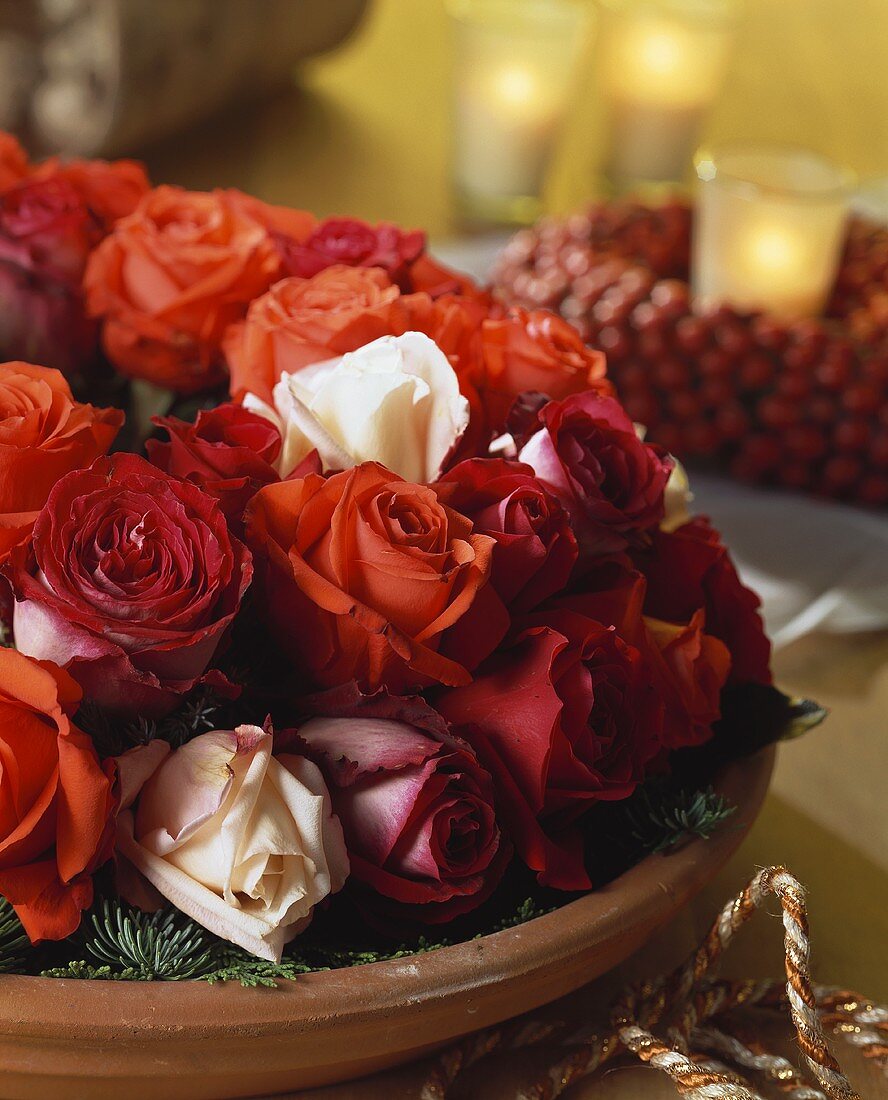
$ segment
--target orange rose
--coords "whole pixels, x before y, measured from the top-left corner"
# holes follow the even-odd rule
[[[606,360],[602,352],[588,348],[575,328],[557,315],[546,310],[527,310],[515,306],[503,318],[486,320],[481,329],[481,349],[483,378],[480,387],[491,424],[496,428],[502,428],[515,398],[522,392],[539,392],[556,401],[589,388],[608,396],[614,391],[606,379]]]
[[[411,329],[425,331],[420,320],[431,311],[432,301],[426,294],[403,295],[382,269],[333,265],[308,279],[294,276],[282,280],[251,304],[245,322],[230,329],[224,345],[231,376],[231,394],[238,398],[250,391],[270,403],[273,388],[284,372],[294,373],[306,366],[353,351],[385,335],[400,335]]]
[[[220,341],[226,328],[243,317],[250,302],[264,293],[281,274],[281,257],[273,235],[281,232],[297,240],[308,233],[315,220],[307,213],[271,207],[236,191],[192,192],[165,185],[147,193],[132,214],[120,221],[91,257],[85,277],[88,310],[104,320],[102,340],[108,357],[124,373],[188,394],[215,384],[225,373]]]
[[[0,883],[0,894],[10,901],[32,941],[61,939],[71,934],[80,923],[80,912],[91,904],[93,896],[91,873],[111,855],[113,798],[111,781],[102,769],[91,740],[68,720],[80,701],[80,690],[68,674],[50,662],[39,662],[6,648],[0,652]]]
[[[494,649],[508,628],[508,618],[492,587],[488,587],[494,539],[475,533],[470,520],[442,504],[433,488],[408,483],[376,463],[366,463],[327,479],[315,474],[262,488],[247,509],[247,537],[264,580],[266,614],[280,643],[297,666],[308,670],[315,684],[332,686],[356,679],[367,691],[383,686],[398,692],[434,683],[453,685],[471,682],[470,670]]]
[[[21,181],[28,174],[28,162],[27,157],[21,145],[13,135],[0,130],[0,191],[5,190]]]
[[[124,420],[122,411],[111,408],[99,408],[75,402],[67,382],[57,370],[19,362],[0,363],[0,564],[7,558],[11,549],[25,540],[56,482],[71,470],[87,466],[108,451]]]

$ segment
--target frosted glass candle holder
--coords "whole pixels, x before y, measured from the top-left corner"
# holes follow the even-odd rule
[[[702,125],[724,79],[736,18],[736,6],[731,0],[600,0],[601,16],[596,52],[599,86],[605,117],[604,177],[616,190],[632,189],[640,184],[682,181],[690,172],[693,154],[699,143]]]
[[[692,282],[695,298],[703,305],[724,301],[742,310],[764,310],[788,317],[820,314],[835,277],[843,240],[852,175],[816,153],[800,149],[759,149],[726,150],[717,154],[700,153],[695,161],[698,179],[692,255]]]
[[[540,214],[540,194],[568,104],[577,64],[583,46],[589,18],[589,5],[583,0],[451,0],[448,4],[454,30],[453,115],[453,171],[455,185],[464,213],[479,220],[504,223],[530,223]]]

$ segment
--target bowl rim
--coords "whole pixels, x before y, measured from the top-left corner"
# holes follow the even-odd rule
[[[390,1019],[407,1006],[416,1010],[542,971],[596,944],[605,944],[620,932],[669,919],[719,871],[738,848],[757,817],[769,786],[776,750],[773,746],[727,764],[715,776],[713,786],[738,808],[709,840],[695,839],[668,853],[649,855],[603,887],[517,926],[418,955],[303,975],[294,980],[278,980],[278,989],[244,988],[234,981],[216,985],[190,980],[175,982],[120,982],[0,974],[0,1038],[117,1042],[137,1031],[145,1039],[168,1037],[187,1042],[247,1032],[253,1037],[322,1030],[333,1021],[345,1028]],[[575,989],[596,976],[578,974]]]

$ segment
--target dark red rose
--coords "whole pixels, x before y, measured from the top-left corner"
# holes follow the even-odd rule
[[[490,775],[480,764],[472,748],[451,733],[448,725],[423,699],[393,697],[383,693],[363,697],[353,684],[317,696],[310,702],[316,715],[299,727],[298,738],[303,751],[321,767],[343,829],[350,861],[352,884],[361,883],[361,895],[374,910],[427,923],[446,922],[477,907],[493,892],[511,858],[511,847],[501,835],[494,808],[494,786]]]
[[[238,405],[226,403],[209,410],[200,410],[193,424],[171,417],[154,417],[153,422],[168,433],[169,442],[150,439],[146,442],[146,451],[152,464],[169,474],[192,482],[217,499],[229,522],[239,530],[247,503],[260,487],[279,480],[275,464],[283,445],[280,432],[269,420]]]
[[[52,280],[45,280],[14,264],[0,261],[0,360],[32,360],[49,366],[69,378],[90,364],[96,355],[98,332],[96,322],[86,316],[80,291]]]
[[[666,751],[701,744],[712,738],[714,722],[720,717],[721,691],[727,681],[731,658],[725,645],[706,631],[704,610],[698,609],[688,621],[669,623],[644,614],[646,581],[622,555],[611,561],[601,564],[583,577],[582,591],[565,596],[550,606],[577,611],[616,629],[619,635],[641,652],[649,668],[649,677],[664,705],[662,743]]]
[[[671,623],[688,623],[699,609],[705,610],[705,630],[725,643],[731,655],[731,682],[771,683],[770,646],[759,612],[760,599],[741,583],[729,554],[718,533],[704,517],[698,517],[672,532],[655,531],[649,548],[640,549],[633,555],[636,566],[647,577],[646,614]]]
[[[530,468],[520,463],[497,459],[470,459],[460,463],[445,474],[436,485],[439,498],[472,521],[475,531],[495,539],[490,582],[513,613],[530,610],[565,587],[577,558],[577,545],[566,513],[556,498],[543,487]]]
[[[587,555],[599,555],[621,550],[658,525],[664,514],[664,493],[673,462],[657,447],[641,442],[629,417],[615,399],[586,391],[546,405],[539,414],[542,427],[523,447],[519,456],[567,507],[582,551]]]
[[[472,746],[495,779],[504,822],[521,856],[543,884],[567,890],[588,889],[591,884],[584,862],[583,839],[577,820],[597,801],[623,799],[632,793],[661,744],[662,705],[648,678],[646,663],[637,649],[620,638],[616,630],[580,613],[560,608],[531,615],[519,635],[478,669],[474,683],[441,693],[434,700],[436,708]]]
[[[310,278],[330,266],[339,265],[381,268],[405,292],[409,292],[409,266],[424,252],[426,240],[422,231],[405,232],[397,226],[389,223],[382,223],[374,227],[359,219],[333,217],[321,222],[306,239],[300,242],[284,236],[278,236],[277,243],[280,249],[286,274],[306,278]]]
[[[193,484],[170,477],[135,455],[120,453],[96,460],[88,470],[75,470],[57,482],[33,528],[33,557],[14,551],[10,577],[15,592],[14,633],[17,648],[32,657],[54,661],[79,682],[86,696],[115,713],[153,717],[169,712],[205,673],[239,607],[252,575],[251,554],[231,534],[217,502]]]

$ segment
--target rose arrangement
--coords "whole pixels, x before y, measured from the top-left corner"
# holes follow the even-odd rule
[[[5,153],[0,218],[12,267],[65,284],[120,375],[174,391],[142,453],[112,450],[125,413],[80,402],[51,362],[0,365],[0,546],[10,648],[0,651],[0,888],[33,942],[69,937],[99,891],[148,911],[170,904],[215,935],[272,963],[308,926],[351,911],[386,931],[446,923],[494,903],[509,876],[533,877],[547,891],[585,891],[597,885],[596,853],[609,842],[596,816],[703,744],[741,752],[722,719],[726,701],[770,691],[769,651],[754,595],[742,586],[716,530],[689,514],[685,475],[665,451],[645,441],[612,393],[601,352],[586,347],[570,324],[543,310],[510,309],[428,256],[423,234],[273,207],[234,191],[197,194],[167,186],[150,189],[137,165],[47,164],[34,169],[10,146]],[[52,337],[44,317],[24,307],[22,321]]]

